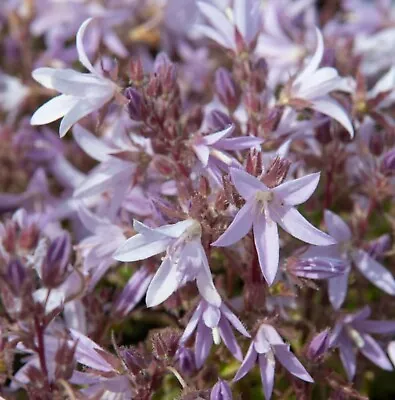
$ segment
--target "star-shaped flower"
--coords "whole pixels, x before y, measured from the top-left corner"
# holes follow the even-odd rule
[[[308,200],[318,185],[320,174],[314,173],[292,181],[288,181],[273,188],[269,188],[257,178],[240,169],[230,168],[232,180],[238,192],[246,201],[245,205],[241,208],[228,228],[212,246],[230,246],[245,236],[253,226],[255,246],[258,254],[260,266],[267,283],[271,285],[276,277],[279,261],[279,239],[277,223],[291,235],[305,242],[316,245],[325,246],[331,245],[336,243],[335,239],[311,225],[297,210],[294,206],[303,203]]]

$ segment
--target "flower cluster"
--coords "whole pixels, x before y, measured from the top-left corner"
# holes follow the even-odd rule
[[[0,398],[121,400],[180,399],[230,400],[234,398],[367,399],[373,392],[382,399],[393,396],[381,383],[395,364],[395,293],[393,233],[395,229],[395,6],[389,1],[219,0],[4,0],[0,6],[0,155],[0,354]]]

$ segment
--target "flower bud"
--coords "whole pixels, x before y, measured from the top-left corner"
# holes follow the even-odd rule
[[[215,78],[215,86],[216,92],[220,100],[225,106],[231,110],[235,110],[238,104],[238,99],[236,93],[236,89],[235,84],[229,71],[224,68],[220,68],[216,71]]]
[[[42,266],[42,279],[45,285],[50,288],[58,287],[65,279],[71,251],[71,240],[68,233],[64,233],[56,238],[49,247]]]
[[[134,375],[138,374],[143,370],[147,368],[149,363],[145,356],[135,347],[131,347],[127,348],[122,348],[120,351],[120,355],[126,366]]]
[[[370,135],[369,143],[369,147],[370,151],[373,155],[378,156],[383,152],[384,146],[384,138],[382,134],[378,132],[374,132],[374,133]]]
[[[231,119],[228,115],[221,111],[217,110],[213,110],[209,115],[209,124],[211,128],[215,131],[221,130],[225,128],[233,123]]]
[[[309,279],[327,279],[335,277],[342,275],[346,271],[347,265],[341,260],[335,258],[325,257],[310,257],[308,258],[289,258],[287,265],[287,271],[291,274],[298,277]]]
[[[391,238],[389,234],[383,234],[378,238],[374,240],[369,243],[368,254],[372,257],[376,259],[381,259],[385,253],[391,249]]]
[[[186,375],[191,375],[196,371],[196,367],[194,355],[193,351],[183,346],[180,346],[177,351],[175,357],[176,360],[182,373]]]
[[[268,73],[268,66],[266,60],[263,58],[259,58],[253,65],[251,75],[252,85],[255,89],[257,92],[261,92],[265,87],[266,85],[266,81]]]
[[[210,398],[210,400],[231,400],[233,399],[231,390],[229,384],[225,381],[219,379],[217,383],[214,386],[211,391]]]
[[[330,127],[331,129],[331,124],[329,120],[317,127],[315,131],[315,136],[318,142],[322,144],[322,145],[326,145],[332,141],[332,137]]]
[[[143,81],[144,77],[144,72],[142,63],[140,57],[135,58],[137,59],[132,59],[131,63],[130,64],[130,77],[131,81],[135,84],[139,84]]]
[[[329,347],[330,332],[328,328],[314,337],[309,344],[307,349],[306,356],[310,361],[315,362],[321,361],[327,351]]]
[[[76,341],[73,345],[68,343],[67,341],[64,341],[59,347],[55,355],[55,361],[56,365],[55,372],[55,379],[62,379],[66,380],[70,379],[74,371],[76,363],[74,357],[77,344]]]
[[[15,259],[9,262],[7,266],[6,281],[15,295],[18,296],[22,296],[22,288],[26,278],[26,273],[25,268],[19,260]]]
[[[391,148],[391,150],[385,153],[382,158],[380,166],[380,170],[383,174],[387,175],[391,175],[395,173],[395,150]]]
[[[153,350],[152,351],[155,357],[164,361],[167,361],[175,355],[177,350],[180,336],[180,334],[176,329],[166,328],[154,333],[151,338],[152,346]]]
[[[128,112],[131,119],[135,121],[142,121],[143,119],[143,105],[142,96],[136,89],[132,88],[127,88],[125,92],[125,96],[129,101],[127,105]]]

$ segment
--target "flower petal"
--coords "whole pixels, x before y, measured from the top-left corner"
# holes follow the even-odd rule
[[[334,119],[342,125],[349,133],[351,138],[355,137],[354,136],[354,129],[348,114],[347,114],[345,110],[338,102],[331,98],[328,97],[326,98],[313,99],[311,108],[325,115],[329,116]]]
[[[294,207],[286,208],[277,213],[277,208],[273,214],[273,207],[270,208],[273,218],[283,229],[296,238],[302,241],[319,246],[326,246],[335,244],[337,242],[332,237],[311,225]]]
[[[256,192],[261,191],[267,192],[269,190],[264,183],[261,182],[256,178],[243,170],[234,168],[230,168],[230,172],[232,179],[232,181],[240,195],[246,200],[248,200],[252,197],[255,196]]]
[[[359,349],[363,355],[375,364],[381,368],[390,371],[394,369],[391,363],[383,349],[379,345],[370,335],[365,334],[361,337],[363,337],[364,345]]]
[[[265,397],[266,400],[270,399],[272,395],[274,383],[275,361],[273,356],[273,359],[269,358],[267,354],[261,354],[258,358],[259,362],[261,378]]]
[[[201,320],[198,325],[195,342],[195,360],[197,368],[200,369],[203,365],[209,354],[212,346],[213,340],[211,332],[211,329],[206,326]]]
[[[269,286],[272,285],[277,274],[279,262],[279,236],[276,222],[272,220],[267,220],[262,212],[257,217],[253,224],[254,240],[262,273]]]
[[[176,267],[172,264],[170,259],[166,257],[160,266],[152,280],[148,288],[146,296],[146,303],[147,307],[153,307],[163,302],[168,299],[168,297],[176,291],[179,285]]]
[[[85,51],[83,42],[85,31],[87,27],[92,20],[94,18],[88,18],[83,22],[78,31],[76,37],[76,45],[79,58],[79,60],[83,66],[87,69],[92,73],[96,75],[98,75],[97,71],[96,71],[91,63],[88,58]]]
[[[335,238],[338,242],[342,242],[349,241],[352,237],[350,228],[338,215],[329,210],[325,210],[324,214],[324,218],[326,226],[330,235]]]
[[[353,251],[352,256],[353,261],[360,272],[370,281],[376,286],[385,292],[391,295],[395,295],[395,281],[393,275],[383,266],[375,260],[362,250],[358,249],[358,250]]]
[[[32,116],[30,121],[31,125],[42,125],[50,123],[57,120],[65,115],[78,103],[78,99],[72,96],[62,95],[53,98],[44,104],[34,112]]]
[[[246,236],[251,229],[253,221],[254,216],[253,211],[254,206],[254,202],[248,200],[245,205],[239,210],[232,222],[227,229],[216,241],[211,244],[212,246],[223,247],[229,246],[235,243],[240,240],[245,236]]]
[[[217,327],[221,317],[221,313],[219,308],[208,305],[204,311],[203,314],[203,319],[206,326],[212,329],[213,328]]]
[[[348,280],[350,269],[348,267],[344,274],[337,277],[332,278],[328,280],[328,286],[329,298],[332,305],[335,310],[339,309],[343,304],[347,294],[348,284]]]
[[[296,205],[301,204],[307,201],[314,192],[319,182],[320,177],[320,173],[313,173],[300,178],[294,180],[288,181],[276,187],[272,190],[275,194],[275,195],[280,197],[285,204],[292,206]]]
[[[242,361],[243,359],[243,355],[241,350],[237,342],[233,332],[229,323],[224,317],[221,317],[218,328],[219,328],[220,335],[225,345],[229,350],[231,353],[237,360]]]
[[[184,343],[189,339],[193,332],[196,328],[204,310],[202,301],[200,302],[189,321],[180,339],[180,343]]]
[[[340,353],[340,357],[343,365],[346,371],[349,381],[352,381],[355,375],[356,369],[356,352],[354,351],[353,344],[350,339],[346,336],[342,334],[338,339],[338,344]]]
[[[252,342],[243,361],[233,380],[233,381],[237,381],[244,377],[253,367],[257,358],[257,353],[254,348],[254,344]]]
[[[232,124],[226,127],[226,128],[211,134],[204,136],[203,139],[204,143],[209,146],[215,144],[222,139],[230,135],[233,131],[235,126]]]
[[[233,327],[246,337],[251,337],[250,335],[244,326],[236,315],[229,309],[227,305],[223,302],[221,305],[221,311],[222,313],[233,326]]]
[[[283,345],[277,344],[272,346],[276,356],[279,361],[283,366],[286,369],[293,375],[307,382],[314,382],[313,378],[310,375],[303,366],[293,353],[289,349],[289,345]]]

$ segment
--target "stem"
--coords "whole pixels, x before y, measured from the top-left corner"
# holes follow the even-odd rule
[[[187,385],[185,381],[180,374],[176,369],[170,366],[168,366],[167,369],[171,372],[172,372],[179,382],[180,384],[183,389],[187,388]]]
[[[38,343],[37,351],[39,358],[41,368],[46,378],[46,385],[48,385],[48,369],[47,369],[45,353],[44,342],[43,331],[42,326],[37,316],[34,316],[34,323],[36,331]]]

